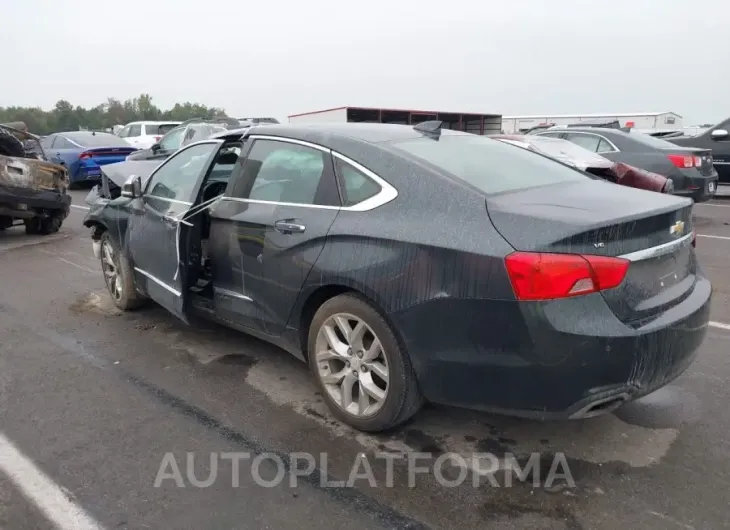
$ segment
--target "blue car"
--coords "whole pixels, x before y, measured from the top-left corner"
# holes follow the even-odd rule
[[[101,166],[123,161],[131,153],[138,150],[131,146],[123,139],[109,133],[85,131],[76,131],[58,133],[47,136],[42,141],[42,145],[48,159],[52,162],[65,166],[69,174],[70,187],[76,187],[85,182],[92,184],[101,180]]]

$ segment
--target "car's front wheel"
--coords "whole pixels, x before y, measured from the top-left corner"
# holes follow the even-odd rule
[[[101,236],[100,242],[102,271],[107,288],[116,307],[124,311],[134,309],[140,306],[144,299],[137,291],[132,270],[128,260],[115,241],[108,232],[104,232]]]
[[[310,367],[320,387],[322,395],[335,416],[344,422],[362,431],[377,432],[392,428],[408,420],[419,410],[423,401],[409,357],[399,344],[394,332],[382,316],[368,301],[357,295],[348,293],[334,297],[323,304],[315,314],[309,330],[308,347]]]

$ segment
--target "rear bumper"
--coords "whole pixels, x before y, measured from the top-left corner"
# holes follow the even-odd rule
[[[675,189],[674,194],[690,198],[697,202],[704,202],[710,200],[716,195],[719,178],[717,172],[713,171],[712,175],[706,176],[702,175],[696,170],[684,172],[684,185],[682,189]]]
[[[600,294],[541,303],[477,300],[437,300],[391,315],[401,332],[425,397],[433,402],[543,420],[585,417],[609,411],[622,403],[645,395],[667,384],[684,372],[691,363],[706,334],[712,289],[708,280],[700,275],[693,291],[685,300],[645,326],[634,329],[620,322],[609,309]]]
[[[67,216],[70,209],[71,197],[67,194],[49,190],[36,190],[5,186],[0,186],[0,215],[9,216],[20,218],[31,218],[43,213],[45,211],[52,211],[63,210]]]

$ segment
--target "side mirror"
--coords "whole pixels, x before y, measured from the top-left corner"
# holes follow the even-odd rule
[[[728,131],[724,129],[717,129],[711,132],[711,138],[715,140],[723,139],[727,139],[729,135]]]
[[[161,145],[159,143],[155,143],[150,148],[153,153],[155,153],[161,149]]]
[[[132,199],[141,197],[142,193],[142,188],[141,177],[135,175],[131,175],[123,185],[121,192],[121,197],[132,198]]]

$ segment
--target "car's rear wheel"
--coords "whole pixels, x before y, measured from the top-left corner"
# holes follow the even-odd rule
[[[312,321],[309,332],[308,347],[310,367],[320,387],[322,395],[335,416],[344,422],[360,430],[374,432],[390,429],[408,420],[419,410],[423,401],[409,357],[399,344],[394,332],[378,311],[362,297],[349,293],[334,297],[323,304],[316,313]]]
[[[107,288],[116,307],[124,311],[135,309],[141,305],[144,299],[137,291],[131,267],[126,257],[108,232],[103,232],[100,241],[102,270]]]

